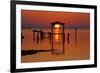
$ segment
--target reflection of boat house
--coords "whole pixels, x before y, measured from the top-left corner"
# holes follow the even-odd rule
[[[58,21],[50,23],[52,24],[51,28],[52,32],[51,30],[52,34],[52,45],[51,46],[52,50],[52,54],[64,54],[64,40],[65,36],[64,31],[64,23],[62,23]],[[54,49],[55,49],[55,50],[54,51]]]

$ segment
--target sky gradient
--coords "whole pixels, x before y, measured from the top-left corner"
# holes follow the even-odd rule
[[[76,27],[81,28],[89,29],[90,25],[90,14],[89,13],[85,13],[71,12],[60,12],[48,11],[44,11],[30,10],[21,10],[21,20],[22,28],[38,28],[42,29],[43,28],[44,29],[52,27],[51,26],[51,22],[59,21],[65,23],[65,28],[72,28]]]

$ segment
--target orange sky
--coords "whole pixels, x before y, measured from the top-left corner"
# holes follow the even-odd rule
[[[41,27],[46,27],[44,28],[50,27],[51,23],[52,22],[57,21],[64,22],[66,27],[68,26],[71,27],[77,26],[80,27],[87,27],[85,28],[89,27],[90,23],[90,14],[88,13],[83,13],[69,12],[59,12],[47,11],[43,11],[29,10],[21,10],[21,19],[23,27],[25,26],[26,27],[30,26],[31,28],[32,25],[36,27],[40,26]]]

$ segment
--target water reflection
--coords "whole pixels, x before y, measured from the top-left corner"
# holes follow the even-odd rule
[[[53,40],[53,47],[52,49],[52,35],[55,35],[49,31],[51,30],[43,29],[45,30],[41,30],[43,31],[43,35],[44,35],[42,40],[41,41],[40,34],[39,35],[39,44],[37,44],[37,35],[36,33],[39,33],[37,32],[35,32],[35,36],[35,40],[33,40],[33,34],[32,29],[23,29],[22,32],[24,36],[24,38],[22,44],[22,56],[24,53],[24,57],[22,57],[22,62],[31,62],[46,61],[59,60],[57,59],[62,60],[70,60],[87,59],[87,58],[89,59],[90,50],[89,41],[89,36],[90,38],[89,33],[90,33],[89,30],[78,30],[77,41],[77,45],[76,47],[75,40],[75,30],[72,29],[72,30],[65,29],[64,38],[62,38],[62,40],[64,39],[64,41],[61,42],[63,43],[57,43],[55,42],[54,44],[54,41],[57,41],[55,40]],[[70,34],[69,37],[69,45],[68,42],[68,33]],[[63,37],[59,35],[61,39],[61,37]],[[62,46],[63,44],[64,46],[64,47]],[[45,39],[44,37],[45,35]],[[64,48],[66,49],[63,49]]]
[[[59,42],[60,39],[60,35],[59,34],[55,34],[54,37],[56,39],[53,39],[57,42]]]
[[[59,42],[60,40],[60,36],[59,32],[60,34],[60,29],[57,27],[61,27],[56,25],[55,27],[57,28],[55,29],[53,34],[54,34],[53,38],[54,36],[54,41]]]
[[[64,39],[65,39],[64,35],[65,37],[64,32],[64,23],[57,22],[53,22],[55,23],[52,23],[51,30],[50,28],[48,33],[48,31],[46,31],[39,29],[34,29],[32,30],[33,34],[33,38],[34,46],[37,46],[33,48],[37,49],[40,48],[42,49],[46,47],[43,46],[46,46],[47,43],[43,44],[42,41],[50,41],[48,47],[49,45],[49,50],[52,50],[52,54],[64,54]]]
[[[64,43],[63,40],[64,42],[64,37],[62,36],[65,36],[61,33],[58,32],[61,30],[57,29],[56,30],[55,29],[53,33],[49,31],[37,30],[32,30],[33,35],[32,33],[33,39],[33,41],[34,45],[33,43],[34,47],[32,48],[43,50],[44,47],[45,49],[45,47],[48,43],[44,43],[46,40],[47,42],[48,40],[49,44],[47,47],[49,48],[49,51],[50,49],[53,53],[51,54],[58,54],[63,53],[64,49],[63,51],[64,47]],[[43,47],[43,45],[44,45],[44,46]],[[50,46],[51,46],[51,47],[50,48]],[[48,49],[47,48],[47,50],[48,50]],[[55,49],[55,50],[54,51],[54,49]]]

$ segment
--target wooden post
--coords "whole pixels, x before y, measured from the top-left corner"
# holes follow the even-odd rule
[[[35,34],[34,30],[32,30],[33,32],[33,40],[35,40]]]
[[[75,27],[75,44],[77,44],[77,27]]]

